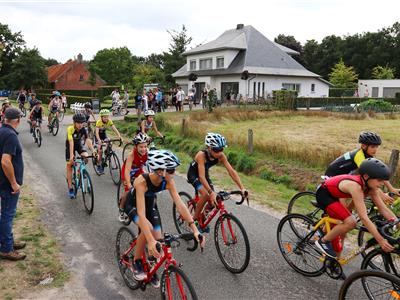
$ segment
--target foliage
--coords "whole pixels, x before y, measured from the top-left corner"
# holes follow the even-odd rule
[[[369,99],[369,100],[361,102],[359,105],[359,108],[364,111],[368,111],[371,110],[377,112],[385,112],[392,111],[393,109],[393,105],[389,102],[388,102],[381,100]]]
[[[278,91],[273,91],[274,103],[274,105],[277,109],[282,110],[292,110],[296,109],[296,105],[297,91],[281,90],[276,90]]]
[[[45,59],[44,62],[46,67],[50,67],[50,66],[59,64],[59,63],[56,59],[48,58],[49,59]]]
[[[135,66],[134,71],[135,75],[134,75],[132,80],[133,82],[133,86],[136,90],[140,90],[143,89],[144,84],[147,83],[163,83],[165,80],[165,76],[161,69],[149,64],[140,64]]]
[[[329,91],[329,97],[353,97],[357,88],[357,87],[355,88],[330,88]]]
[[[355,72],[353,67],[351,66],[346,66],[342,58],[340,61],[333,67],[331,72],[329,75],[329,79],[331,83],[337,87],[342,88],[349,88],[356,87],[356,82],[358,78],[358,74]]]
[[[387,65],[385,66],[387,67],[378,66],[374,67],[372,71],[372,78],[377,79],[394,79],[395,77],[394,72],[395,74],[395,69],[391,68]]]

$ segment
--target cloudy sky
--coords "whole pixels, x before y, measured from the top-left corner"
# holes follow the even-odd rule
[[[21,31],[29,47],[37,46],[44,57],[51,57],[63,62],[82,52],[84,59],[91,59],[98,50],[105,48],[127,46],[133,54],[145,56],[152,53],[159,53],[168,49],[169,37],[167,30],[180,30],[184,23],[193,39],[192,46],[213,40],[225,30],[235,27],[237,23],[252,25],[271,40],[281,33],[294,36],[303,43],[310,39],[320,40],[330,34],[342,35],[373,31],[389,26],[400,19],[399,11],[400,1],[396,0],[250,0],[243,1],[229,0],[203,0],[199,1],[181,0],[62,0],[0,0],[0,23],[8,24],[12,31]]]

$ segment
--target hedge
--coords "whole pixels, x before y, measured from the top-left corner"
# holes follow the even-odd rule
[[[350,104],[356,104],[360,103],[369,99],[382,100],[389,102],[394,105],[400,105],[400,99],[392,98],[385,98],[387,99],[379,98],[369,98],[343,97],[335,97],[315,98],[311,98],[303,97],[301,98],[297,98],[297,108],[304,108],[311,107],[309,108],[318,107],[343,106],[350,106]]]
[[[71,96],[94,97],[92,98],[96,97],[97,91],[95,90],[69,90],[63,91],[61,90],[58,92],[67,94]],[[54,89],[40,89],[36,90],[37,95],[38,94],[51,94]]]
[[[66,95],[67,99],[68,105],[72,104],[76,102],[83,103],[87,102],[91,102],[91,100],[95,97],[84,97],[80,96]],[[41,103],[48,104],[49,102],[49,97],[53,94],[49,93],[40,93],[42,94],[36,93],[37,99],[41,100],[43,102]]]
[[[329,97],[351,97],[354,95],[356,88],[330,88],[329,91]]]

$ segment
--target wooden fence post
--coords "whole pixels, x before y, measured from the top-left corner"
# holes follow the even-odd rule
[[[391,153],[391,154],[389,162],[389,167],[391,174],[390,182],[393,183],[394,178],[396,174],[396,172],[399,160],[399,150],[393,149]]]
[[[252,129],[248,129],[248,153],[251,154],[253,153],[253,131]]]
[[[181,134],[184,136],[188,135],[187,134],[187,128],[188,126],[186,118],[183,118],[182,121]]]

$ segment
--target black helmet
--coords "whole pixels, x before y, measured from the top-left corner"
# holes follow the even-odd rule
[[[374,179],[389,180],[390,176],[390,171],[387,165],[381,161],[375,158],[366,158],[361,164],[359,168],[359,174],[362,175],[366,174],[370,177],[368,178]]]
[[[90,102],[86,102],[84,105],[84,108],[87,109],[92,109],[92,104]]]
[[[381,139],[379,135],[373,132],[361,132],[359,138],[359,143],[367,145],[379,145],[382,143]]]
[[[82,114],[75,114],[73,117],[73,122],[79,123],[83,123],[86,122],[86,119],[84,115]]]

